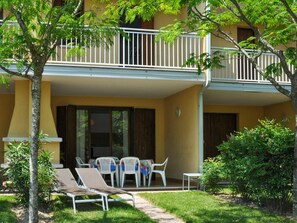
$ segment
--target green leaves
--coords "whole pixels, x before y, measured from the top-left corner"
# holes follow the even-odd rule
[[[21,142],[19,143],[15,142],[13,143],[9,143],[6,152],[6,156],[8,161],[9,167],[6,169],[5,174],[12,183],[17,192],[16,193],[18,202],[22,205],[27,206],[29,205],[29,199],[30,177],[29,163],[30,155],[30,146],[28,142]],[[38,198],[40,202],[45,203],[51,192],[53,184],[54,176],[54,170],[52,165],[50,161],[52,156],[49,151],[42,150],[42,142],[40,141],[39,147],[38,164],[38,188],[39,186],[38,194]],[[45,137],[41,134],[40,138]]]
[[[203,162],[203,174],[201,178],[201,182],[202,184],[206,189],[208,191],[212,193],[216,193],[220,191],[221,187],[217,184],[220,182],[227,180],[227,175],[225,171],[224,164],[222,161],[220,156],[213,158],[209,158]]]
[[[10,80],[8,76],[6,75],[0,75],[0,84],[4,85],[7,89],[8,88],[10,87]]]
[[[81,0],[66,1],[60,6],[55,6],[51,0],[30,0],[26,1],[18,0],[6,0],[0,2],[1,5],[10,16],[4,22],[0,28],[0,64],[8,68],[13,63],[17,64],[18,75],[22,76],[30,69],[33,71],[38,70],[42,70],[49,57],[53,54],[55,47],[64,39],[78,39],[81,41],[75,46],[79,49],[73,50],[69,53],[82,53],[82,48],[92,45],[110,45],[112,36],[116,33],[116,29],[111,30],[111,26],[117,25],[113,19],[105,18],[100,17],[96,8],[90,10],[80,15],[81,11],[77,10],[81,7]],[[90,39],[91,37],[92,41],[85,41]],[[88,24],[88,28],[84,27]],[[11,72],[13,75],[17,73]]]
[[[287,63],[294,66],[296,69],[297,67],[297,49],[294,47],[290,47],[284,52],[284,56],[285,55],[287,59]]]
[[[264,72],[264,77],[267,78],[271,76],[281,76],[282,74],[282,67],[280,63],[271,63],[271,64],[267,66]]]
[[[191,54],[190,58],[185,62],[184,66],[187,66],[196,65],[198,69],[198,74],[200,74],[204,71],[208,69],[221,68],[224,66],[221,64],[221,60],[224,59],[224,56],[218,51],[215,52],[213,52],[212,55],[208,53],[203,53],[199,55]]]
[[[225,142],[218,147],[221,152],[221,159],[224,165],[223,166],[229,177],[234,191],[252,199],[260,203],[262,203],[268,200],[279,200],[280,206],[283,202],[287,202],[292,192],[293,169],[294,163],[293,155],[294,149],[294,133],[289,129],[284,127],[280,124],[275,122],[275,120],[260,120],[259,125],[252,129],[245,128],[244,130],[233,135]]]

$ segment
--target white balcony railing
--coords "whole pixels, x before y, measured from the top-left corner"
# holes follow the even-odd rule
[[[80,41],[76,39],[65,40],[61,40],[60,44],[56,47],[55,52],[49,59],[48,63],[76,64],[98,66],[121,67],[154,68],[158,69],[189,70],[195,71],[198,69],[194,66],[183,66],[192,53],[198,54],[202,53],[202,44],[200,38],[195,35],[187,34],[182,35],[176,39],[173,43],[167,43],[163,40],[155,41],[159,31],[155,30],[121,28],[128,38],[125,38],[119,33],[113,37],[113,45],[107,48],[103,46],[95,47],[83,47],[84,51],[81,56],[75,55],[69,57],[69,51]]]
[[[245,56],[239,53],[235,53],[235,49],[229,48],[222,48],[212,47],[212,52],[218,51],[225,57],[222,61],[223,68],[217,69],[212,70],[212,80],[218,81],[247,82],[253,82],[264,83],[268,81],[255,70]],[[258,64],[263,70],[270,64],[279,62],[279,60],[276,56],[271,53],[263,53],[258,59]],[[291,82],[284,73],[280,76],[276,77],[276,80],[280,83],[286,84]],[[293,70],[293,67],[289,68]]]
[[[161,32],[156,30],[121,28],[121,32],[119,32],[113,37],[113,44],[108,47],[101,45],[96,47],[92,39],[86,37],[81,39],[88,39],[90,47],[84,46],[83,51],[80,55],[76,54],[72,55],[68,53],[79,43],[79,39],[73,38],[66,40],[61,39],[56,47],[54,52],[47,62],[50,64],[70,64],[83,66],[114,67],[144,68],[153,69],[162,69],[180,71],[197,71],[197,66],[193,65],[189,66],[184,66],[185,62],[190,58],[191,54],[198,55],[206,51],[207,39],[202,39],[194,34],[184,34],[180,36],[172,43],[167,43],[163,40],[156,41],[157,35]],[[212,47],[211,52],[218,51],[225,57],[222,61],[223,68],[213,70],[211,75],[213,81],[249,82],[260,83],[268,82],[254,69],[246,58],[242,55],[235,53],[235,49],[229,48],[224,48]],[[263,53],[258,59],[258,65],[263,69],[269,64],[278,62],[278,58],[274,55],[270,53]],[[275,79],[281,83],[288,84],[289,80],[284,73]],[[7,27],[15,29],[15,22],[13,22]]]

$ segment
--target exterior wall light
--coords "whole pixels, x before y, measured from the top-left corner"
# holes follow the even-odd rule
[[[176,107],[175,113],[177,117],[180,117],[181,115],[181,111],[180,107]]]

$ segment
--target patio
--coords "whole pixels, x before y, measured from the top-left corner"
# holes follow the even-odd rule
[[[135,185],[135,181],[132,179],[131,181],[130,179],[125,181],[125,185],[123,189],[127,191],[135,191],[139,192],[150,191],[165,191],[178,190],[182,190],[182,180],[170,179],[167,178],[167,187],[163,186],[162,179],[157,177],[156,179],[153,179],[150,187],[146,186],[141,186],[137,188]],[[197,185],[196,182],[192,181],[191,180],[190,188],[191,190],[195,190],[197,189]],[[110,180],[106,180],[107,184],[110,185],[111,185]],[[187,183],[189,182],[185,181],[185,185],[187,185]]]

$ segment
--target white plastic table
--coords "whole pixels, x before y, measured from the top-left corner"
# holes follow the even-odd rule
[[[192,177],[195,178],[193,177],[197,178],[197,187],[198,185],[198,180],[200,176],[201,178],[202,174],[203,173],[183,173],[182,189],[183,191],[184,189],[184,181],[186,176],[188,179],[188,190],[190,190],[190,181]]]

